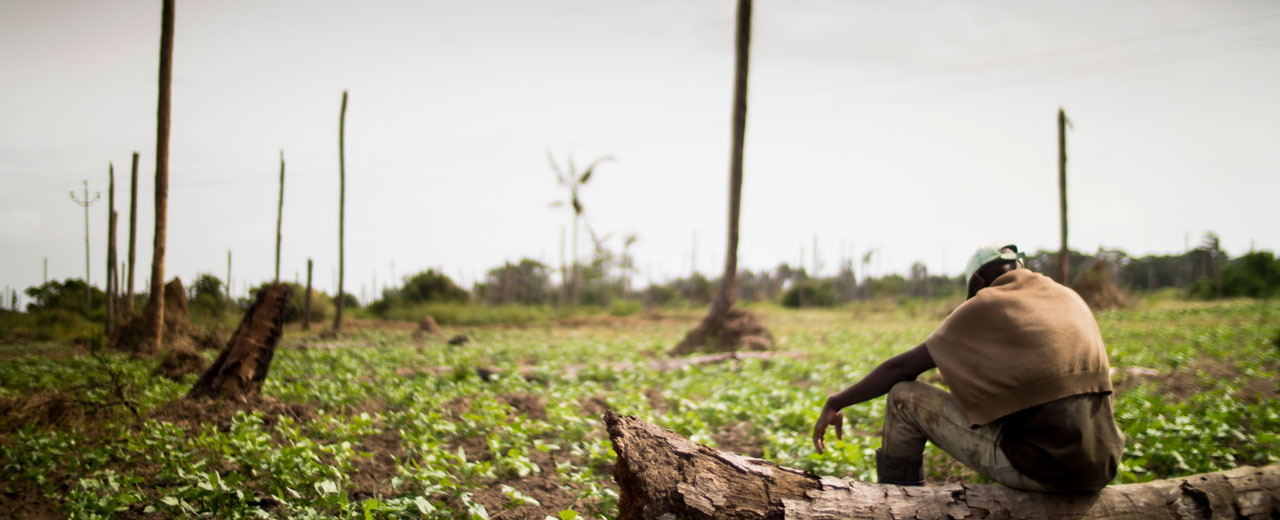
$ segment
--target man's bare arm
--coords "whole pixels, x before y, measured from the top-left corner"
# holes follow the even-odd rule
[[[934,363],[924,343],[885,361],[857,382],[839,393],[829,397],[826,406],[837,410],[884,395],[898,382],[914,380],[920,373],[935,367]]]
[[[919,374],[936,366],[933,361],[924,343],[917,346],[882,363],[856,383],[836,394],[829,397],[814,428],[813,439],[816,450],[821,454],[825,448],[825,434],[828,426],[835,426],[838,439],[842,437],[843,418],[840,409],[884,395],[898,382],[914,380]]]

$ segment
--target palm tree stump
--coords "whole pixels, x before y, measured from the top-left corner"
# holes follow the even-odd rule
[[[1143,483],[1110,486],[1095,494],[1047,494],[1022,491],[997,485],[955,483],[943,486],[909,487],[868,483],[815,474],[704,446],[642,420],[609,411],[604,418],[618,460],[613,475],[621,488],[618,519],[816,519],[1033,518],[1116,519],[1275,518],[1280,514],[1280,463],[1262,467],[1243,467],[1227,471]]]
[[[187,394],[188,397],[207,397],[231,399],[247,403],[248,397],[259,392],[262,384],[266,378],[275,348],[282,333],[285,315],[292,289],[286,284],[273,284],[259,291],[255,301],[246,313],[238,327],[218,357]]]

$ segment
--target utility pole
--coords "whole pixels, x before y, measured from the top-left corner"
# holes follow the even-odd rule
[[[1068,239],[1066,165],[1067,160],[1066,147],[1066,129],[1070,123],[1065,114],[1064,110],[1060,108],[1058,118],[1059,164],[1060,224],[1060,235],[1061,241],[1059,255],[1059,282],[1065,285],[1069,285],[1069,258]]]
[[[47,257],[44,257],[43,262],[43,284],[47,284],[48,280],[47,271]]]
[[[85,238],[85,261],[86,265],[85,288],[85,312],[87,316],[91,310],[90,264],[89,237],[89,216],[88,208],[100,199],[100,192],[95,193],[94,197],[91,200],[88,195],[87,186],[87,180],[83,181],[84,199],[78,199],[75,194],[73,189],[70,193],[71,199],[77,204],[84,208]]]
[[[227,254],[227,263],[226,286],[226,297],[229,303],[230,302],[231,296],[232,278],[231,280],[232,253],[230,249],[228,249]]]

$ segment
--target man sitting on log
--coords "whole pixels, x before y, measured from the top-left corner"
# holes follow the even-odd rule
[[[887,394],[881,447],[876,452],[878,482],[884,484],[923,485],[923,455],[926,439],[981,475],[1012,488],[1046,492],[1094,492],[1106,486],[1115,476],[1125,441],[1113,418],[1108,357],[1095,319],[1084,301],[1072,290],[1026,268],[1016,245],[979,247],[967,263],[968,300],[955,309],[923,343],[880,364],[858,382],[828,399],[812,432],[816,450],[823,453],[828,425],[842,437],[843,408]],[[953,393],[914,380],[919,374],[936,366]]]

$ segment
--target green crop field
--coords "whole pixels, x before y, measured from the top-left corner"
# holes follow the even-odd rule
[[[646,368],[695,323],[696,312],[644,318],[586,318],[517,326],[445,327],[448,334],[465,333],[471,340],[463,346],[413,338],[408,328],[361,328],[327,341],[289,329],[276,354],[259,401],[243,404],[177,401],[195,380],[174,382],[151,373],[156,362],[108,352],[97,358],[70,346],[36,342],[0,346],[0,509],[24,517],[123,518],[213,517],[484,518],[609,518],[615,511],[619,494],[611,476],[615,456],[599,419],[606,409],[637,415],[703,443],[820,473],[872,480],[884,398],[847,409],[851,424],[844,441],[831,440],[828,454],[814,454],[809,431],[826,396],[850,383],[884,359],[920,342],[949,310],[948,303],[904,306],[863,305],[834,311],[790,311],[757,307],[788,357],[707,364],[660,372]],[[1114,367],[1117,419],[1129,441],[1118,482],[1134,482],[1277,461],[1280,456],[1280,338],[1276,323],[1280,305],[1238,300],[1219,303],[1163,302],[1097,315]],[[931,447],[927,456],[930,483],[980,479]]]

